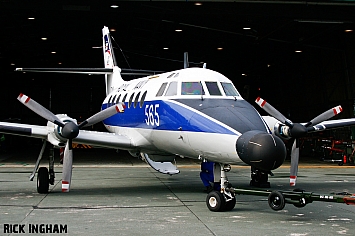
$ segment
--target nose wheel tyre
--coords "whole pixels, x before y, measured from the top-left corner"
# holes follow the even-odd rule
[[[207,206],[210,211],[219,212],[219,211],[223,211],[225,206],[226,205],[225,200],[223,196],[220,192],[216,191],[212,191],[207,195],[206,202]]]
[[[273,191],[269,194],[268,199],[268,203],[271,209],[278,211],[283,209],[285,205],[285,201],[284,197],[280,192],[276,191]]]
[[[48,169],[45,167],[40,167],[38,171],[37,178],[37,192],[43,194],[44,194],[48,193],[49,185],[49,176]]]
[[[236,197],[234,196],[233,195],[234,199],[233,197],[230,201],[226,202],[224,209],[224,211],[230,211],[234,209],[236,202]]]

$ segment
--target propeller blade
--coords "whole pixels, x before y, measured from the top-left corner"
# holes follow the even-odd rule
[[[62,192],[69,192],[70,188],[72,172],[73,153],[72,152],[72,140],[68,140],[65,147],[64,154],[63,162],[62,181]]]
[[[297,175],[298,171],[299,155],[299,143],[298,145],[299,140],[297,139],[295,139],[293,145],[292,144],[291,157],[290,175],[290,186],[295,186],[296,184]]]
[[[294,126],[293,125],[292,121],[291,121],[288,119],[281,113],[277,110],[271,105],[264,100],[262,98],[258,97],[255,102],[270,115],[274,117],[276,119],[290,127]]]
[[[62,127],[65,125],[51,112],[44,107],[38,103],[34,100],[27,96],[21,93],[18,97],[17,99],[27,107],[45,119],[49,121]]]
[[[95,124],[108,118],[117,113],[122,112],[120,113],[124,112],[124,106],[122,103],[118,103],[120,104],[117,104],[99,112],[87,119],[79,125],[79,129],[83,127],[86,127]]]
[[[311,126],[312,125],[316,125],[320,123],[333,117],[341,112],[342,112],[342,108],[340,105],[330,109],[319,115],[306,124],[305,127]]]

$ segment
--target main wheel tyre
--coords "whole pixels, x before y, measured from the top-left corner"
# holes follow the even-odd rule
[[[43,194],[44,194],[48,193],[49,185],[49,178],[48,169],[45,167],[40,167],[38,171],[37,178],[37,192]]]
[[[220,192],[216,191],[212,191],[207,195],[206,202],[207,206],[210,211],[219,212],[219,211],[223,211],[225,206],[225,200],[223,196]]]
[[[271,209],[278,211],[283,209],[285,205],[285,201],[284,197],[280,192],[276,191],[273,191],[269,194],[268,199],[268,203]]]

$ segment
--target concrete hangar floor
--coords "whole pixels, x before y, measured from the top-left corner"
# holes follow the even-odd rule
[[[0,154],[0,228],[0,235],[33,234],[102,235],[204,235],[354,235],[355,206],[340,203],[320,202],[313,202],[300,209],[288,203],[282,211],[273,211],[268,205],[268,197],[262,196],[238,195],[235,209],[227,212],[210,212],[205,204],[206,194],[199,176],[199,162],[183,159],[176,160],[181,173],[173,176],[160,174],[141,161],[131,157],[124,151],[118,153],[113,150],[95,149],[75,150],[72,186],[70,193],[61,193],[61,166],[56,156],[56,179],[48,194],[38,194],[36,190],[36,178],[32,183],[28,179],[38,154],[29,150],[20,150]],[[297,187],[316,193],[322,193],[355,192],[355,166],[344,165],[339,167],[336,163],[326,163],[315,160],[306,162],[301,162]],[[274,176],[269,178],[272,189],[285,190],[293,190],[289,185],[289,163],[286,162],[282,167],[274,171]],[[228,175],[229,180],[235,187],[248,188],[250,179],[250,168],[233,166]],[[45,158],[41,164],[47,165]]]

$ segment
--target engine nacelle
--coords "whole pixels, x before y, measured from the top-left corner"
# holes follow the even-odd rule
[[[291,138],[291,132],[290,128],[273,117],[269,116],[263,116],[263,118],[270,130],[273,134],[285,140],[287,140]]]
[[[67,140],[66,138],[65,138],[61,135],[62,127],[59,126],[53,123],[48,121],[47,123],[48,135],[48,141],[55,146],[60,147],[64,147]],[[77,120],[70,117],[65,114],[60,114],[56,115],[64,124],[69,122],[73,122],[76,124],[77,124]]]
[[[238,139],[236,145],[236,149],[239,156],[241,160],[247,164],[255,167],[261,170],[268,171],[276,169],[282,165],[286,157],[286,148],[284,142],[278,137],[274,135],[264,132],[255,130],[253,131],[249,131],[241,135]]]

